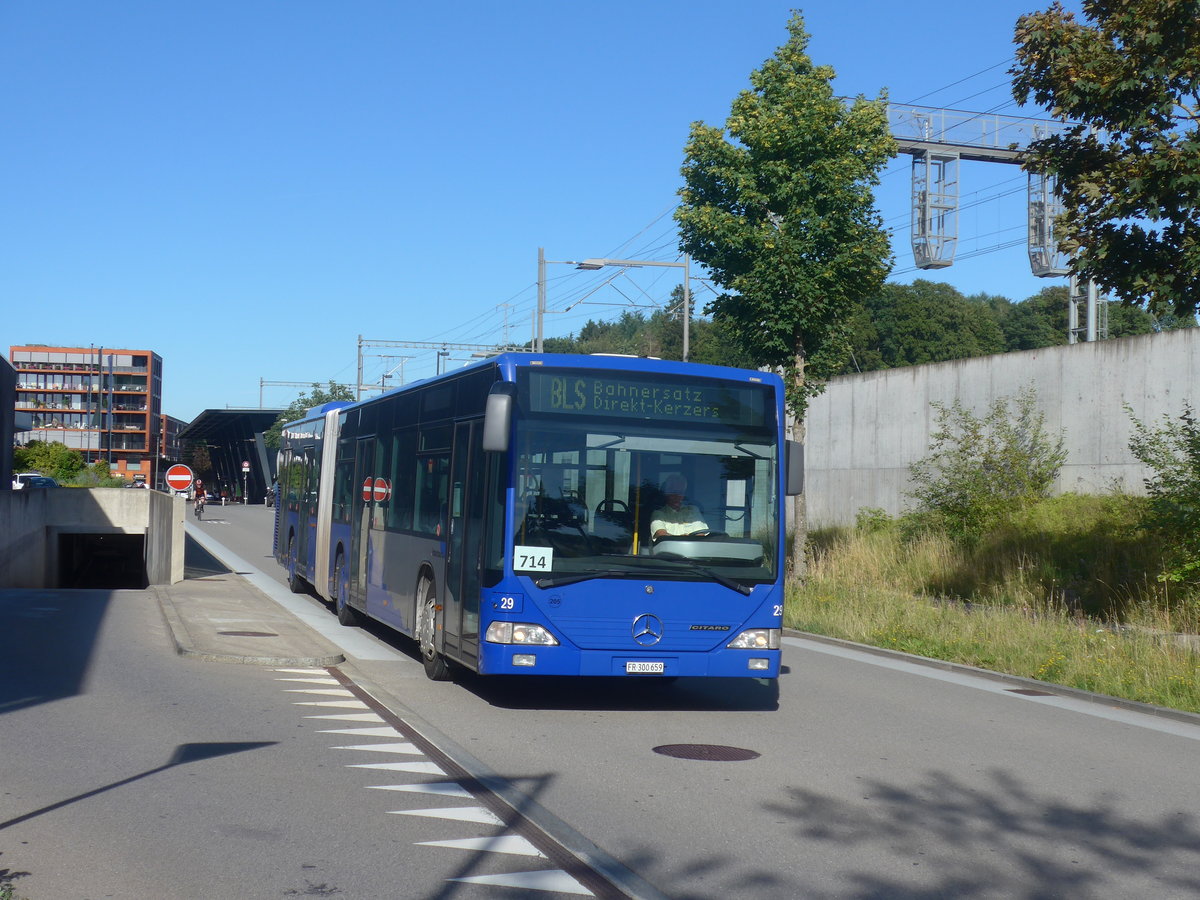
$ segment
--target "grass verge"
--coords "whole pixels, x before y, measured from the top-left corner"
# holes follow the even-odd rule
[[[1166,597],[1166,588],[1152,576],[1157,552],[1121,523],[1132,520],[1124,503],[1108,498],[1058,498],[985,543],[963,547],[938,532],[907,533],[903,523],[874,519],[864,527],[814,532],[808,582],[790,589],[784,624],[791,628],[1200,714],[1200,656],[1195,643],[1179,633],[1198,631],[1196,605],[1190,597]]]

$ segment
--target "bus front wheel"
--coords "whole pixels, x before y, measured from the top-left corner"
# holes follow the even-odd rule
[[[440,615],[433,581],[431,577],[423,576],[418,586],[419,605],[418,609],[417,638],[421,657],[426,674],[431,680],[438,681],[448,680],[450,676],[449,664],[436,648],[436,632]]]

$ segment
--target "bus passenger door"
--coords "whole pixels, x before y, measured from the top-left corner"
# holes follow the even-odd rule
[[[314,578],[315,560],[311,558],[316,544],[315,533],[316,527],[319,468],[318,459],[320,448],[315,446],[308,446],[303,449],[301,485],[299,492],[296,540],[296,549],[297,571],[301,572],[309,582]]]
[[[468,422],[456,424],[449,494],[447,557],[446,566],[443,625],[445,633],[445,647],[450,654],[468,663],[474,663],[478,657],[478,618],[480,583],[480,549],[482,537],[482,518],[487,471],[481,445],[482,422]]]
[[[369,539],[373,500],[364,499],[370,493],[361,487],[367,478],[374,478],[373,466],[375,442],[373,436],[358,439],[355,454],[355,476],[352,482],[353,498],[351,526],[350,577],[350,593],[357,608],[365,609],[367,593]]]

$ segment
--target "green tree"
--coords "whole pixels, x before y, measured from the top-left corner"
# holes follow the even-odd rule
[[[879,355],[885,367],[915,365],[1003,352],[1004,338],[993,314],[987,306],[969,301],[952,286],[918,279],[910,285],[886,284],[877,296],[866,301],[874,322]]]
[[[31,440],[26,445],[13,447],[13,472],[36,471],[54,478],[61,482],[72,482],[84,469],[86,465],[84,457],[80,451],[71,449],[61,442],[49,442],[38,440]]]
[[[302,394],[285,409],[269,429],[264,434],[264,441],[269,448],[276,449],[280,447],[282,427],[289,422],[302,418],[309,409],[334,401],[350,401],[355,399],[352,389],[347,385],[339,384],[330,380],[327,387],[323,387],[318,383],[313,383],[311,392]]]
[[[1113,301],[1107,303],[1108,329],[1109,338],[1115,338],[1152,333],[1160,329],[1156,328],[1154,318],[1147,311],[1140,307]]]
[[[1032,98],[1058,118],[1075,122],[1062,133],[1032,142],[1024,168],[1054,176],[1066,208],[1059,221],[1060,248],[1077,253],[1073,266],[1078,276],[1090,278],[1129,304],[1146,298],[1151,312],[1160,317],[1170,310],[1185,316],[1200,307],[1200,112],[1196,85],[1200,72],[1200,8],[1195,0],[1082,0],[1083,23],[1056,2],[1048,10],[1023,16],[1017,21],[1013,95],[1022,105]]]
[[[1068,288],[1061,286],[1044,288],[1036,294],[1019,303],[1012,304],[1001,324],[1007,351],[1029,350],[1066,344],[1068,340],[1067,329],[1067,314]]]
[[[677,286],[672,296],[672,302],[667,310],[657,310],[648,318],[640,312],[624,311],[617,321],[601,322],[589,320],[576,335],[545,339],[546,352],[555,353],[619,353],[637,356],[670,359],[682,359],[682,322],[680,314],[682,288]],[[690,360],[694,362],[744,368],[755,368],[755,364],[729,337],[726,331],[720,324],[701,317],[692,317],[690,333]]]
[[[195,443],[189,445],[185,451],[185,458],[197,478],[211,482],[213,478],[213,468],[208,447],[206,443]]]
[[[675,214],[681,236],[681,248],[706,266],[722,293],[704,308],[757,364],[782,370],[787,384],[788,407],[796,422],[794,437],[803,440],[803,418],[808,400],[822,389],[825,379],[839,371],[850,349],[846,318],[854,302],[878,291],[891,265],[890,245],[872,196],[881,168],[897,151],[887,123],[885,94],[872,102],[861,96],[848,105],[833,93],[833,68],[814,65],[806,51],[809,40],[801,14],[794,13],[788,24],[789,40],[750,77],[751,87],[737,95],[723,129],[693,122],[685,151],[683,199]],[[803,497],[798,497],[792,552],[793,572],[803,575],[805,543]]]

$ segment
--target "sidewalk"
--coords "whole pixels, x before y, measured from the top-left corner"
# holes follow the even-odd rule
[[[156,596],[179,654],[208,661],[277,666],[322,667],[340,664],[346,660],[340,649],[301,622],[236,573],[228,571],[199,578],[189,578],[174,585],[152,585],[147,589]]]

